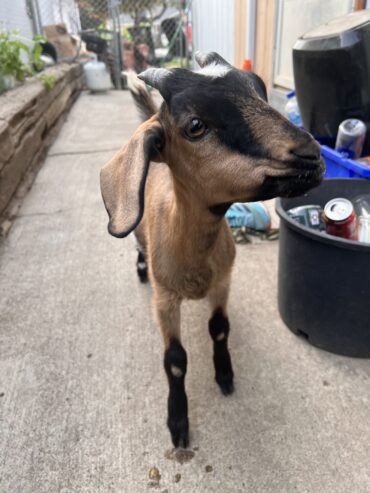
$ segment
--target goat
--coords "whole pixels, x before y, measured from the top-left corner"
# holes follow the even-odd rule
[[[137,84],[131,89],[135,98],[148,120],[141,124],[130,140],[101,170],[101,191],[109,217],[108,232],[121,239],[134,230],[139,245],[138,272],[142,281],[146,280],[146,265],[153,290],[154,307],[164,342],[164,366],[169,386],[167,424],[175,447],[188,445],[188,407],[185,382],[187,355],[180,338],[180,306],[183,299],[200,299],[207,296],[211,306],[209,332],[213,342],[215,379],[224,395],[233,393],[233,370],[228,346],[229,326],[227,307],[231,272],[235,254],[234,242],[224,215],[231,203],[262,200],[278,196],[297,196],[320,183],[324,169],[319,147],[310,134],[296,127],[268,105],[265,85],[255,73],[237,70],[214,52],[206,54],[197,53],[196,58],[201,68],[196,73],[185,69],[149,68],[137,77],[158,90],[164,99],[157,113],[147,92]]]

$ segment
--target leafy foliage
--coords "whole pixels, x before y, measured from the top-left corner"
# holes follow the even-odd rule
[[[44,86],[48,91],[52,90],[54,86],[57,79],[54,75],[41,74],[39,77],[42,82]]]
[[[135,25],[137,25],[145,18],[145,14],[149,12],[149,17],[151,21],[155,20],[156,18],[161,16],[165,10],[167,6],[174,3],[174,0],[122,0],[121,3],[121,11],[125,13],[130,14],[134,21]],[[153,10],[156,7],[161,7],[161,12],[154,17]]]
[[[108,0],[99,0],[99,3],[95,0],[78,0],[79,9],[81,25],[82,29],[87,29],[96,28],[101,25],[105,23],[108,18],[109,12],[108,4]]]
[[[22,81],[29,74],[29,70],[20,57],[23,50],[28,56],[30,48],[21,41],[17,39],[11,39],[10,33],[6,32],[0,32],[0,73],[3,75],[13,75],[17,80]]]
[[[42,60],[41,61],[42,47],[42,43],[46,41],[46,37],[45,37],[41,35],[35,35],[32,39],[35,43],[33,49],[29,51],[29,57],[32,67],[34,71],[39,72],[42,70],[44,64]]]
[[[41,58],[42,50],[42,43],[46,41],[45,36],[37,35],[32,38],[33,44],[28,39],[28,44],[24,43],[17,30],[10,32],[0,32],[0,93],[4,91],[5,86],[2,76],[12,76],[19,81],[23,81],[25,77],[40,72],[43,68],[44,64]],[[44,84],[47,89],[51,88],[55,81],[50,81],[53,76],[45,76]]]

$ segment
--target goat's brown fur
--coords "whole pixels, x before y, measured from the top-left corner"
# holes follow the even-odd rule
[[[139,242],[145,250],[154,294],[154,299],[159,321],[166,347],[171,336],[180,339],[179,323],[168,323],[167,317],[171,318],[183,298],[198,299],[206,296],[211,289],[215,293],[220,285],[221,292],[225,290],[225,280],[229,278],[235,254],[235,248],[231,233],[225,219],[214,215],[209,211],[207,203],[199,195],[201,187],[194,175],[193,189],[185,188],[175,171],[182,166],[182,157],[184,150],[180,147],[179,153],[174,163],[168,155],[165,164],[156,163],[151,166],[146,185],[144,217],[135,231]],[[194,170],[197,163],[190,163]],[[151,121],[156,122],[156,116]],[[221,300],[217,304],[224,304]]]
[[[160,89],[165,100],[160,111],[140,126],[128,144],[124,146],[102,170],[101,177],[102,194],[110,217],[109,230],[114,236],[125,236],[133,229],[148,263],[155,310],[165,345],[165,367],[169,383],[168,422],[174,444],[187,446],[188,436],[187,401],[184,385],[186,369],[186,354],[180,343],[180,304],[183,299],[198,299],[208,296],[213,314],[208,325],[214,344],[214,361],[217,381],[225,395],[233,389],[233,374],[227,343],[229,324],[227,317],[227,304],[232,266],[235,258],[235,248],[231,232],[223,215],[215,212],[215,208],[239,201],[251,201],[278,195],[299,194],[319,183],[323,168],[318,146],[308,134],[296,128],[263,101],[265,93],[257,76],[240,74],[216,54],[209,54],[200,59],[201,66],[215,61],[223,65],[224,80],[216,80],[185,71],[149,70],[148,80]],[[187,125],[194,119],[208,121],[209,130],[198,140],[186,134]],[[154,111],[145,94],[145,115]],[[224,106],[218,111],[214,107],[221,98]],[[136,93],[136,101],[140,101],[140,94]]]

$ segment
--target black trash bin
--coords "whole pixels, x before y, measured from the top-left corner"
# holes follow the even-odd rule
[[[339,354],[355,357],[370,358],[370,244],[347,240],[328,235],[305,227],[290,218],[286,211],[297,206],[313,204],[324,206],[331,198],[342,197],[351,200],[359,196],[370,193],[370,181],[353,179],[328,179],[303,197],[277,200],[276,210],[281,219],[279,253],[278,288],[278,300],[280,315],[290,330],[305,337],[312,344],[322,349]]]

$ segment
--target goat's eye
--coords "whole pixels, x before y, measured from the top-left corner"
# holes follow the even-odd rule
[[[207,129],[207,127],[203,121],[198,118],[192,118],[192,119],[187,126],[185,130],[185,132],[188,137],[193,139],[198,138],[202,136],[206,133]]]

